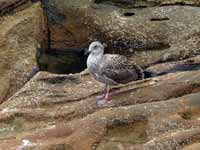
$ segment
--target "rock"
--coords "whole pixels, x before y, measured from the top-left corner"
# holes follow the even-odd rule
[[[45,26],[43,12],[42,8],[40,3],[36,3],[38,4],[31,5],[25,9],[14,14],[1,17],[0,28],[0,84],[1,82],[0,89],[0,104],[23,86],[25,84],[33,66],[36,65],[35,52],[36,54],[36,48],[38,44],[44,43],[45,37]]]
[[[200,55],[197,55],[197,56],[182,60],[183,61],[175,61],[163,63],[152,65],[144,70],[147,71],[151,73],[155,76],[156,75],[160,75],[170,73],[181,71],[188,71],[195,70],[199,70],[200,68],[199,63],[200,65]]]
[[[92,40],[97,39],[107,43],[109,45],[105,52],[114,53],[120,53],[131,57],[129,58],[144,66],[148,66],[153,63],[182,59],[193,56],[199,52],[200,42],[199,34],[200,30],[199,26],[200,18],[200,11],[198,7],[199,3],[198,1],[186,1],[182,0],[176,1],[155,1],[155,5],[162,5],[162,7],[148,7],[140,9],[132,7],[130,8],[116,6],[108,1],[89,1],[85,0],[81,1],[76,1],[68,0],[67,2],[62,0],[57,1],[53,0],[43,2],[48,15],[50,33],[52,41],[51,44],[52,48],[81,47],[87,47]],[[150,1],[141,1],[145,3],[150,3]],[[139,3],[137,7],[141,6],[143,5]],[[125,0],[120,2],[125,3]],[[186,4],[184,5],[177,5],[179,4]]]
[[[168,61],[180,59],[191,56],[198,52],[199,45],[198,38],[198,31],[197,31],[199,24],[196,19],[189,19],[191,14],[199,14],[197,7],[185,6],[176,6],[154,7],[148,7],[141,10],[139,9],[135,9],[123,10],[107,6],[99,6],[98,11],[105,9],[105,15],[95,12],[98,10],[94,10],[91,14],[91,20],[96,20],[93,22],[97,32],[101,32],[102,37],[106,38],[105,42],[110,42],[110,49],[115,48],[113,52],[121,53],[123,54],[128,53],[131,57],[130,59],[144,66],[148,66],[150,64],[162,61]],[[132,16],[126,16],[126,13],[131,13],[132,11]],[[115,13],[113,13],[112,9],[115,9]],[[130,54],[133,50],[134,54]],[[112,22],[107,21],[112,19]],[[196,41],[191,43],[190,41]],[[195,34],[194,31],[194,27],[195,29]]]
[[[20,10],[24,8],[32,2],[29,0],[1,0],[0,5],[0,14],[1,16],[6,14],[7,13],[15,12]]]
[[[183,149],[186,150],[196,150],[200,149],[200,143],[197,143],[193,144]]]
[[[50,0],[46,1],[43,1],[44,8],[46,11],[48,18],[48,23],[50,43],[50,47],[53,49],[57,49],[76,48],[82,48],[86,46],[88,37],[89,36],[87,26],[85,23],[85,19],[83,19],[87,16],[84,17],[85,12],[81,10],[82,8],[86,7],[87,9],[88,1],[88,0],[67,1],[61,1],[63,0],[55,1]],[[81,8],[80,10],[79,8],[80,6]]]
[[[199,2],[195,0],[191,1],[183,0],[155,1],[148,0],[144,1],[122,0],[80,0],[75,1],[49,0],[42,3],[49,18],[45,19],[40,3],[30,4],[23,10],[12,15],[4,16],[0,24],[0,58],[1,63],[0,70],[2,87],[8,91],[6,97],[17,91],[13,96],[0,105],[0,149],[14,149],[21,150],[25,149],[44,150],[50,150],[54,149],[61,150],[106,150],[110,149],[123,150],[159,150],[174,149],[179,150],[183,149],[187,150],[198,148],[200,137],[200,92],[200,74],[199,65],[200,61],[199,50],[199,10],[193,6],[198,6]],[[41,49],[37,54],[39,64],[42,70],[49,70],[60,73],[53,69],[59,67],[60,56],[64,62],[68,58],[57,54],[58,50],[65,52],[70,49],[74,51],[83,48],[95,38],[105,41],[108,45],[107,52],[120,53],[127,55],[131,59],[147,67],[146,71],[155,73],[155,77],[117,86],[112,88],[113,100],[107,107],[96,107],[96,96],[102,93],[103,85],[92,79],[86,70],[78,74],[59,75],[41,71],[24,85],[32,67],[35,63],[34,51]],[[48,43],[46,44],[45,32],[47,28]],[[49,56],[45,55],[44,51],[48,51]],[[156,64],[163,61],[173,61]],[[62,63],[67,66],[69,62]],[[50,61],[51,65],[45,64]],[[81,64],[83,62],[70,64]],[[72,58],[76,58],[75,54]]]
[[[96,3],[111,3],[118,6],[131,8],[136,7],[142,8],[145,7],[159,6],[172,5],[178,5],[176,4],[185,5],[194,5],[199,6],[200,4],[200,2],[197,0],[137,0],[139,1],[133,0],[95,0]]]
[[[170,147],[177,148],[182,148],[193,143],[193,141],[199,140],[200,135],[199,124],[199,111],[200,105],[199,100],[200,78],[200,74],[199,70],[187,71],[173,73],[127,84],[111,88],[114,93],[112,106],[103,108],[96,107],[95,97],[102,92],[103,85],[92,79],[90,75],[86,72],[78,74],[62,75],[52,74],[45,72],[40,72],[19,91],[7,101],[0,105],[0,149],[7,148],[7,149],[16,148],[27,148],[44,150],[51,149],[72,149],[89,150],[96,149],[101,150],[110,148],[131,150],[133,148],[137,150],[148,149],[152,149],[156,150],[160,148],[163,150]],[[195,56],[194,60],[198,59]]]

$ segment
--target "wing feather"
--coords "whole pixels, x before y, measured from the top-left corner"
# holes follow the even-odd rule
[[[130,64],[125,56],[119,55],[107,54],[105,55],[104,55],[102,63],[100,65],[100,73],[101,75],[106,77],[118,83],[123,83],[121,84],[127,83],[131,81],[137,80],[141,78],[142,78],[143,74],[141,68],[134,64]]]

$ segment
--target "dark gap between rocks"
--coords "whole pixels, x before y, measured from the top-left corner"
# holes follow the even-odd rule
[[[61,74],[78,73],[82,71],[86,68],[86,64],[87,56],[83,53],[85,53],[85,48],[68,48],[60,49],[52,48],[51,45],[51,38],[52,40],[51,33],[52,35],[49,25],[50,20],[51,22],[51,18],[52,17],[48,16],[47,9],[44,4],[45,2],[47,2],[42,0],[42,7],[44,11],[44,16],[46,16],[47,22],[46,21],[47,33],[47,41],[44,42],[37,50],[36,56],[38,68],[38,70],[43,71],[47,71],[53,73]],[[32,2],[36,2],[39,0],[32,0]],[[61,16],[62,18],[64,17],[62,16]],[[59,15],[61,14],[56,14]]]
[[[165,7],[170,6],[194,6],[195,8],[195,5],[196,4],[190,4],[183,2],[174,2],[176,3],[163,4],[160,5],[160,7],[164,7],[167,6]],[[196,7],[200,7],[198,6],[196,6]]]
[[[42,0],[31,0],[32,3],[40,2]]]
[[[13,12],[16,8],[20,7],[20,6],[25,4],[29,2],[26,0],[16,0],[12,2],[12,3],[8,1],[9,2],[4,2],[0,3],[0,16],[2,16],[8,13],[9,14]]]
[[[102,0],[95,0],[94,3],[98,4],[102,2]]]
[[[134,0],[95,0],[94,3],[97,4],[106,4],[119,7],[120,8],[146,8],[150,5],[151,6],[152,4],[147,4],[138,2]],[[153,2],[153,7],[155,5]]]
[[[98,4],[106,2],[111,2],[115,4],[120,4],[127,5],[131,5],[135,4],[135,1],[131,0],[96,0],[93,2]]]
[[[85,53],[85,49],[83,48],[79,48],[59,49],[49,49],[45,50],[45,49],[38,48],[36,56],[37,60],[38,68],[39,66],[40,71],[47,71],[53,73],[61,74],[78,73],[82,71],[86,68],[86,64],[87,56],[83,53]]]
[[[128,16],[134,16],[136,14],[133,12],[127,12],[123,14],[125,15],[124,16],[130,17]]]
[[[167,17],[163,17],[165,18],[151,18],[150,21],[162,21],[171,20]]]
[[[137,5],[139,6],[135,6],[131,8],[142,8],[140,9],[144,8],[147,8],[149,6],[145,5]]]

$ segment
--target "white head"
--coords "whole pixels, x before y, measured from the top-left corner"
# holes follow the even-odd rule
[[[100,42],[96,41],[94,42],[92,42],[89,47],[88,52],[95,55],[99,55],[104,53],[104,47]]]

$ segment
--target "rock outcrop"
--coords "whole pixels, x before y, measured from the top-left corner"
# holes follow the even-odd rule
[[[15,14],[8,14],[0,18],[0,76],[0,103],[1,103],[22,87],[25,83],[31,71],[33,66],[36,65],[36,61],[35,57],[36,49],[38,45],[44,43],[46,37],[45,34],[46,27],[44,21],[45,21],[43,11],[40,3],[28,6]],[[4,1],[6,5],[9,1]]]
[[[169,61],[186,58],[199,53],[200,41],[199,34],[200,30],[199,26],[200,18],[200,11],[198,7],[199,5],[199,1],[131,1],[123,1],[118,0],[110,1],[91,1],[85,0],[79,1],[67,0],[69,1],[57,0],[50,0],[43,3],[49,19],[49,24],[51,43],[51,48],[79,47],[79,48],[88,46],[89,42],[95,39],[98,39],[104,42],[108,45],[107,52],[126,54],[132,59],[143,66],[147,66],[153,63],[165,61]],[[131,4],[131,7],[126,5],[126,2]]]
[[[0,91],[1,99],[10,98],[0,105],[0,149],[11,150],[111,150],[183,150],[195,150],[199,149],[200,133],[200,57],[199,53],[200,47],[200,12],[199,8],[200,4],[198,0],[111,0],[47,0],[34,4],[30,1],[10,0],[0,6],[1,19],[0,27],[0,80],[1,84]],[[96,107],[96,96],[102,93],[103,85],[92,79],[87,70],[78,74],[59,75],[41,71],[25,84],[27,77],[36,63],[35,54],[37,48],[37,61],[41,69],[59,73],[61,63],[66,67],[65,71],[85,63],[85,58],[82,60],[78,58],[83,49],[94,39],[99,39],[108,45],[106,52],[126,54],[132,60],[146,67],[146,72],[150,72],[153,77],[119,86],[112,88],[113,100],[108,107]],[[79,53],[76,55],[70,55],[73,50]]]
[[[171,148],[177,150],[199,141],[200,135],[199,109],[200,109],[199,95],[200,83],[200,71],[195,69],[192,71],[183,71],[169,74],[131,83],[113,88],[112,91],[114,92],[112,105],[108,107],[98,108],[96,105],[95,97],[101,93],[103,86],[92,79],[90,75],[86,72],[78,74],[62,75],[51,74],[44,72],[39,73],[11,98],[0,106],[0,125],[1,129],[0,144],[0,148],[15,149],[38,149],[43,150],[50,149],[85,150],[96,149],[101,150],[116,149],[153,150]],[[198,66],[200,62],[199,57],[195,57],[185,61],[177,63],[177,65],[188,62],[188,68],[194,68]],[[152,66],[151,69],[156,71],[157,66]],[[163,73],[167,69],[163,67]],[[173,66],[169,63],[168,66]]]
[[[32,2],[29,0],[3,0],[1,1],[0,2],[0,15],[2,16],[6,14],[14,11],[16,12],[18,9],[18,11],[23,9],[24,8],[29,4]]]

